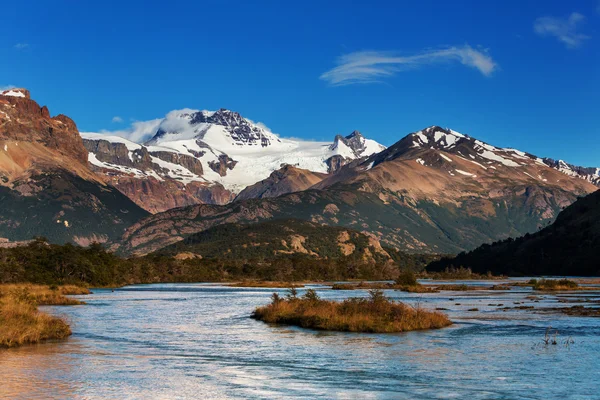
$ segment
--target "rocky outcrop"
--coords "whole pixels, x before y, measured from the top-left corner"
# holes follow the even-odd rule
[[[348,163],[347,159],[340,155],[335,155],[325,160],[327,167],[327,173],[332,174],[338,171],[345,165]]]
[[[248,187],[238,194],[235,200],[242,200],[256,198],[261,198],[276,197],[284,194],[306,190],[319,182],[327,176],[327,174],[317,173],[287,165],[274,172],[266,179]]]
[[[164,161],[169,162],[173,164],[179,165],[185,168],[198,176],[202,176],[203,172],[203,168],[201,162],[197,158],[193,156],[180,153],[171,152],[165,151],[155,151],[150,153],[151,155],[156,157]]]
[[[190,182],[185,184],[176,180],[170,179],[159,180],[153,177],[142,179],[125,175],[113,175],[110,179],[112,185],[142,208],[152,213],[162,212],[174,208],[188,206],[198,204],[217,204],[221,205],[229,203],[233,200],[234,196],[231,192],[225,189],[222,185],[214,184],[208,184],[201,182]]]
[[[83,145],[75,123],[68,117],[61,115],[51,118],[47,106],[41,107],[35,101],[31,100],[29,91],[22,89],[11,89],[0,93],[0,140],[7,140],[39,143],[46,147],[83,163],[87,163],[87,152]],[[20,92],[21,96],[13,95]]]
[[[148,214],[116,189],[106,184],[104,180],[93,172],[88,165],[88,154],[74,122],[65,115],[51,116],[47,107],[41,107],[29,97],[29,92],[23,89],[11,89],[0,94],[0,210],[0,236],[15,240],[28,240],[35,236],[44,236],[54,243],[72,242],[89,244],[89,240],[108,241],[120,236],[127,227]]]
[[[98,138],[84,138],[83,141],[86,148],[98,162],[92,163],[91,167],[125,195],[135,202],[139,206],[152,213],[161,212],[173,208],[205,203],[212,204],[225,204],[233,200],[234,195],[219,184],[207,182],[202,178],[204,171],[201,161],[193,155],[151,148],[126,141],[117,142]]]
[[[212,161],[208,162],[209,167],[221,176],[227,176],[227,170],[232,170],[238,162],[225,155],[221,155],[218,157],[218,161]]]

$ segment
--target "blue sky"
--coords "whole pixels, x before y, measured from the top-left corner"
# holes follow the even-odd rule
[[[538,155],[564,159],[581,165],[600,166],[600,1],[424,1],[397,2],[271,1],[151,2],[41,2],[33,6],[25,2],[10,2],[2,6],[3,33],[0,37],[0,87],[12,85],[31,89],[33,99],[48,106],[53,114],[64,113],[75,119],[81,131],[124,130],[134,121],[144,121],[162,117],[170,110],[188,107],[200,109],[230,108],[253,120],[262,122],[280,135],[329,141],[337,133],[347,134],[356,129],[388,146],[408,133],[433,124],[450,127],[498,146],[515,147]]]

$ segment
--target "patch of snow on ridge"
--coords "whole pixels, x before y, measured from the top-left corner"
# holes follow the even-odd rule
[[[442,144],[439,142],[443,139],[446,147],[451,147],[460,139],[456,135],[447,133],[442,131],[438,131],[434,132],[434,142]]]
[[[486,158],[490,160],[497,161],[503,164],[504,165],[512,167],[517,167],[521,165],[513,161],[500,156],[493,152],[488,150],[484,150],[480,153],[478,153],[480,156]]]
[[[464,135],[463,134],[458,132],[451,129],[446,129],[454,135],[460,137],[460,138],[464,138],[466,136]]]
[[[24,97],[26,97],[24,93],[20,91],[11,89],[8,90],[2,93],[1,94],[5,96],[20,97],[26,98]]]
[[[476,177],[477,175],[467,172],[457,169],[455,171],[463,175],[472,177]]]
[[[420,132],[416,132],[417,137],[421,140],[422,144],[427,144],[429,141],[428,137],[421,132],[423,131],[418,131]]]
[[[449,157],[441,153],[438,154],[444,159],[449,162],[453,162],[453,160]]]
[[[134,175],[135,177],[142,178],[150,176],[155,178],[160,181],[164,180],[156,172],[152,170],[148,171],[144,171],[134,168],[108,163],[98,160],[95,154],[90,152],[88,155],[88,162],[91,164],[101,168],[113,170],[125,173]]]
[[[424,166],[425,166],[425,161],[423,159],[419,158],[418,157],[415,161],[420,164]]]
[[[369,139],[363,138],[363,141],[362,141],[364,148],[360,155],[361,157],[368,156],[378,153],[386,149],[387,148],[376,141],[371,139]]]

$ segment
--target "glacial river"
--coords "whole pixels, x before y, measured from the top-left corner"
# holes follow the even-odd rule
[[[526,298],[533,293],[527,288],[499,291],[444,292],[435,294],[414,294],[386,291],[388,296],[429,308],[444,307],[455,325],[439,330],[393,334],[364,334],[320,332],[285,326],[272,326],[248,318],[254,308],[268,302],[273,289],[233,288],[206,284],[160,284],[131,286],[115,290],[94,290],[91,296],[81,296],[87,305],[67,307],[42,307],[45,311],[68,318],[74,335],[65,341],[0,351],[0,398],[45,399],[170,399],[193,398],[222,399],[257,398],[512,399],[600,399],[600,318],[579,317],[514,309],[503,311],[503,307],[533,306],[537,308],[571,306],[587,299],[586,307],[600,300],[600,292],[581,292],[576,294],[539,294],[537,299]],[[350,296],[367,296],[367,291],[333,291],[314,284],[322,298],[341,299]],[[557,345],[544,345],[542,340],[549,325],[558,332]],[[495,282],[469,282],[489,286]]]

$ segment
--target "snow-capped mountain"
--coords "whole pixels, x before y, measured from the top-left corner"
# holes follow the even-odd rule
[[[549,158],[541,158],[526,152],[511,148],[503,148],[494,146],[467,135],[458,132],[448,128],[444,129],[438,126],[432,126],[408,135],[403,139],[392,146],[386,151],[373,157],[373,166],[386,160],[402,157],[410,156],[425,149],[438,150],[437,158],[445,162],[445,168],[450,175],[457,174],[477,176],[477,172],[473,171],[466,174],[461,170],[453,169],[448,154],[453,154],[475,166],[476,169],[491,170],[493,171],[500,167],[525,167],[529,166],[548,167],[567,175],[585,180],[600,187],[600,168],[588,168],[571,165],[561,160],[557,161]],[[529,176],[533,179],[544,180],[544,168],[541,168],[535,175],[523,168],[522,174]],[[427,160],[425,156],[415,160],[422,165],[435,163],[434,159]]]
[[[566,162],[562,160],[557,161],[550,158],[544,158],[543,162],[547,165],[558,170],[559,171],[571,176],[577,177],[586,180],[599,187],[600,187],[600,168],[586,167],[582,167],[573,165]]]
[[[279,137],[263,125],[242,117],[239,113],[224,109],[213,111],[187,109],[170,112],[158,125],[150,140],[141,145],[117,136],[92,133],[81,133],[89,153],[89,162],[107,175],[121,177],[111,179],[121,181],[125,178],[144,179],[161,182],[171,179],[183,185],[182,190],[191,183],[202,186],[203,190],[210,186],[217,187],[220,194],[218,203],[227,202],[245,188],[269,177],[271,173],[287,165],[319,173],[332,173],[348,162],[374,154],[386,148],[382,145],[364,137],[356,131],[345,137],[338,135],[333,142],[303,141]],[[172,206],[171,201],[166,206],[151,210],[156,211]],[[226,197],[224,191],[230,192]]]

